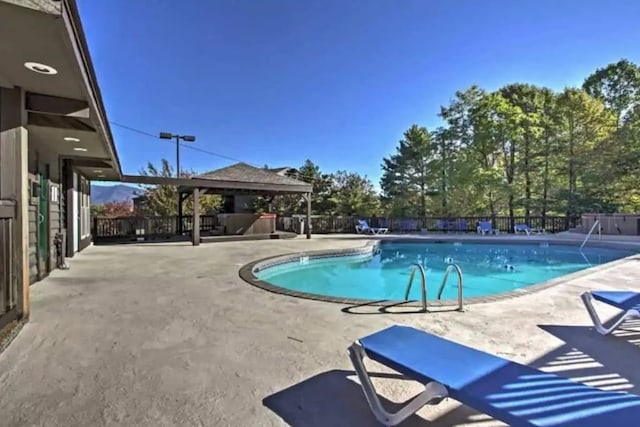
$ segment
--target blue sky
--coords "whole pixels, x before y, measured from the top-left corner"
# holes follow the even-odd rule
[[[367,175],[378,186],[382,158],[392,153],[404,130],[414,123],[431,127],[439,125],[438,111],[457,91],[475,83],[490,90],[511,82],[527,82],[557,89],[580,84],[593,70],[624,57],[640,64],[640,0],[559,0],[383,0],[159,0],[151,2],[139,0],[77,0],[110,121],[154,133],[161,131],[196,134],[198,148],[257,165],[300,166],[308,157],[329,173],[343,168]],[[163,157],[175,162],[175,145],[111,125],[125,173],[136,173],[149,161],[158,164]],[[202,172],[231,164],[232,160],[182,148],[181,167]]]

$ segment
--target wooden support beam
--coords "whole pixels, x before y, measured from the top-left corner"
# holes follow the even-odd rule
[[[81,100],[60,97],[33,93],[26,93],[26,110],[31,111],[49,114],[90,119],[90,111],[88,102]]]
[[[8,239],[9,253],[3,256],[2,262],[9,269],[0,268],[0,274],[8,277],[0,277],[0,281],[7,279],[1,292],[6,292],[5,296],[9,296],[11,306],[8,315],[13,309],[19,317],[28,318],[30,308],[29,275],[29,226],[28,135],[26,127],[26,116],[24,108],[24,92],[21,88],[10,89],[0,88],[0,96],[2,103],[0,110],[0,200],[4,200],[3,205],[10,204],[14,209],[9,221],[9,231],[2,236],[0,244],[4,244]],[[5,207],[3,214],[11,213]],[[4,317],[0,315],[0,320]]]
[[[73,166],[76,167],[96,168],[105,169],[109,169],[113,168],[113,166],[110,159],[89,158],[71,157],[66,157],[63,159],[71,161]]]
[[[311,239],[311,225],[310,221],[311,215],[311,193],[307,193],[304,197],[306,199],[307,203],[306,224],[306,237],[307,239]]]
[[[64,159],[63,164],[62,173],[63,187],[66,191],[65,197],[66,211],[65,225],[66,233],[66,249],[65,256],[71,258],[74,256],[74,239],[75,237],[73,232],[76,219],[74,215],[74,206],[78,200],[75,196],[73,174],[73,161],[69,159]]]
[[[48,114],[30,111],[32,112],[28,112],[28,117],[27,121],[29,125],[45,127],[83,131],[90,132],[96,132],[96,130],[88,119],[78,117],[57,115],[53,114]]]
[[[183,235],[183,224],[182,220],[183,212],[183,203],[184,199],[182,194],[178,192],[177,203],[177,230],[179,235]],[[197,189],[194,189],[194,198],[195,196],[195,190]]]
[[[193,246],[198,246],[200,243],[200,223],[199,200],[199,194],[200,192],[198,188],[194,188],[193,193],[193,211],[192,238],[192,242]]]
[[[169,185],[181,187],[180,191],[191,191],[192,188],[207,189],[211,194],[218,193],[214,190],[234,192],[235,191],[252,191],[273,194],[305,194],[312,191],[312,184],[293,185],[283,184],[272,184],[251,182],[231,181],[224,181],[200,178],[184,178],[147,176],[133,175],[123,175],[121,182],[154,185]]]

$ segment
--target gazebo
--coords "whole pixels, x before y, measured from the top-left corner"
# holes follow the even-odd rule
[[[237,163],[233,165],[198,175],[184,178],[129,175],[123,175],[122,182],[152,185],[171,185],[177,187],[179,196],[178,217],[182,216],[182,204],[189,196],[193,196],[193,224],[192,241],[193,245],[200,245],[200,221],[199,204],[200,196],[208,194],[216,194],[224,197],[249,196],[260,196],[268,198],[279,195],[294,195],[299,194],[306,202],[307,207],[306,220],[306,235],[307,239],[311,238],[310,224],[312,184],[279,174],[272,170],[254,167],[245,163]]]

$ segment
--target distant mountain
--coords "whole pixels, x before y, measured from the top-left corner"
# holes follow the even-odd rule
[[[143,193],[142,189],[135,187],[121,184],[112,186],[106,186],[91,184],[91,204],[95,205],[99,205],[110,202],[127,202],[132,200],[136,196]]]

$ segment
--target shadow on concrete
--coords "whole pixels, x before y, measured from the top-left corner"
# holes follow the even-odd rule
[[[69,276],[59,276],[53,277],[49,276],[47,279],[47,282],[42,281],[36,282],[30,286],[43,286],[42,283],[46,283],[53,284],[61,286],[74,286],[83,287],[87,288],[92,286],[101,285],[105,282],[101,277],[87,277],[79,276],[81,277]]]
[[[341,310],[343,313],[357,315],[401,314],[408,314],[425,313],[421,305],[420,301],[414,300],[401,301],[381,300],[376,300],[343,307]],[[439,312],[458,311],[457,305],[452,306],[428,306],[427,312]]]
[[[612,336],[602,336],[587,326],[538,325],[541,329],[563,341],[562,345],[529,364],[541,370],[540,377],[545,377],[545,373],[551,373],[608,391],[620,391],[640,395],[640,371],[638,367],[640,340],[640,321],[633,321],[625,325],[625,329]],[[265,398],[263,404],[277,414],[290,426],[379,426],[368,405],[353,371],[334,370],[320,374]],[[504,424],[466,406],[461,405],[450,411],[439,416],[430,422],[415,414],[404,422],[400,426],[442,426],[463,425],[500,426]],[[569,398],[560,386],[555,392],[548,391],[549,398],[561,402]],[[395,403],[381,397],[382,402],[389,411],[396,411],[404,403]],[[382,377],[395,380],[407,380],[399,374],[381,374],[371,373],[371,377]],[[540,408],[555,414],[552,406]],[[583,405],[583,399],[576,397],[576,404]]]
[[[102,246],[125,245],[138,245],[143,246],[157,244],[175,243],[186,242],[190,242],[191,240],[190,236],[179,236],[157,237],[156,238],[139,241],[133,236],[132,238],[112,239],[94,239],[93,244],[95,246]]]
[[[640,340],[640,321],[633,321],[624,323],[623,328],[608,336],[599,335],[592,327],[584,326],[538,325],[540,328],[566,343],[531,364],[548,372],[555,373],[602,389],[623,391],[635,394],[640,394],[640,372],[638,368]]]
[[[412,314],[425,312],[420,308],[422,307],[407,306],[407,304],[415,303],[415,301],[400,301],[400,302],[388,300],[376,300],[372,301],[369,301],[362,303],[344,307],[340,310],[344,313],[358,315],[378,315],[382,313],[389,313],[390,308],[395,307],[404,306],[401,311],[395,310],[391,312],[399,314]]]
[[[265,406],[282,418],[284,422],[290,426],[299,427],[336,427],[340,426],[377,427],[381,425],[374,417],[363,394],[361,386],[356,382],[347,377],[356,377],[355,371],[333,370],[317,375],[267,397],[262,401]],[[426,420],[414,414],[402,423],[402,427],[419,426],[424,427]],[[397,411],[405,402],[395,403],[381,397],[381,401],[389,411]],[[381,374],[371,373],[371,377],[387,378],[405,380],[402,376],[393,374]]]

